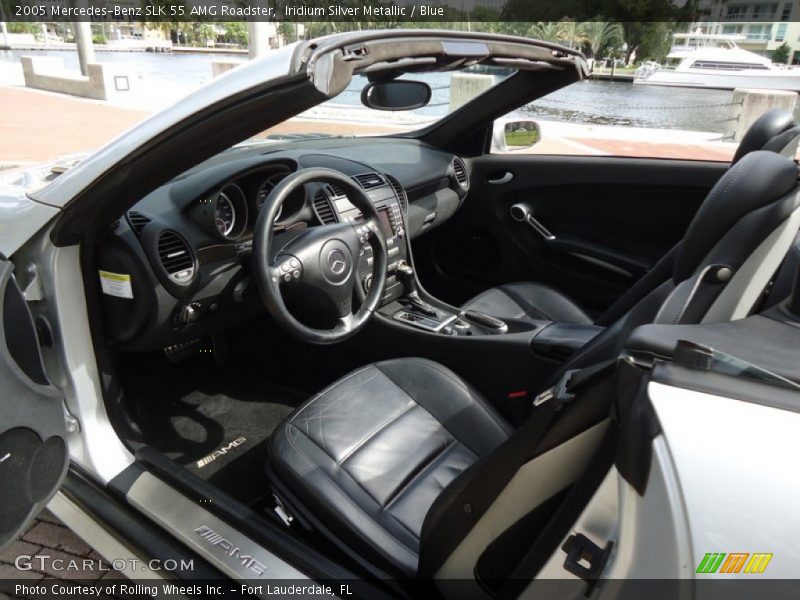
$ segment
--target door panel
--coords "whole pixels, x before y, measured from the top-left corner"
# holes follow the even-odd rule
[[[10,543],[44,507],[59,487],[65,476],[68,463],[64,406],[62,393],[50,384],[43,369],[35,325],[23,296],[14,279],[12,263],[0,259],[0,390],[0,500],[0,547]]]
[[[709,190],[727,169],[727,163],[593,157],[487,155],[471,161],[471,190],[456,216],[430,236],[423,236],[415,244],[415,261],[426,289],[456,305],[488,287],[513,281],[530,280],[550,284],[596,315],[608,307],[682,237],[684,232]],[[508,210],[516,203],[526,203],[537,222],[552,233],[555,239],[548,239],[528,223],[515,220]]]

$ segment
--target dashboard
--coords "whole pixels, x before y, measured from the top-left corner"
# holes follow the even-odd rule
[[[378,211],[390,254],[384,303],[394,300],[403,290],[393,273],[399,261],[408,259],[411,241],[448,220],[461,205],[469,189],[468,165],[460,158],[413,140],[384,138],[320,138],[277,143],[270,141],[237,146],[201,164],[142,198],[119,220],[96,254],[100,280],[100,305],[107,341],[125,350],[175,349],[256,315],[264,310],[250,267],[254,225],[265,200],[280,181],[297,170],[312,167],[328,167],[349,176],[369,196]],[[275,241],[287,240],[306,228],[361,219],[361,215],[338,186],[314,182],[297,189],[284,203],[274,225]],[[371,282],[372,260],[370,249],[358,258],[359,294],[362,299]]]

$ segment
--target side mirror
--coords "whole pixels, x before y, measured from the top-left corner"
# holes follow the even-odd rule
[[[492,143],[492,151],[499,152],[511,152],[527,150],[536,144],[541,141],[541,129],[538,123],[532,120],[521,119],[519,120],[501,120],[495,121]]]
[[[361,95],[361,102],[367,107],[378,110],[391,111],[405,111],[412,110],[426,106],[430,100],[432,95],[431,88],[427,83],[407,80],[391,80],[393,81],[374,82],[370,83],[363,88]]]

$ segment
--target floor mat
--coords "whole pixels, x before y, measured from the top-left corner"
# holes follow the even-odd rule
[[[157,364],[139,365],[131,370],[127,388],[138,403],[138,422],[146,443],[155,447],[193,473],[245,503],[252,504],[269,493],[264,469],[269,436],[293,409],[306,399],[306,395],[271,383],[254,373],[236,368],[218,366],[209,361],[193,360],[186,364]]]

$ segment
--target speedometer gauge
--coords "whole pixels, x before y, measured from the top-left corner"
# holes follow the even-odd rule
[[[209,209],[206,213],[207,227],[218,234],[222,239],[230,241],[236,240],[245,233],[248,223],[248,208],[246,199],[242,190],[238,185],[230,183],[225,185],[207,205]]]
[[[216,202],[214,215],[216,228],[220,235],[227,238],[233,230],[236,223],[236,211],[230,198],[224,193],[220,193]]]
[[[263,182],[258,190],[256,197],[256,211],[260,210],[269,195],[275,187],[288,173],[279,173],[268,178]],[[276,222],[280,220],[281,215],[283,211],[283,205],[281,205],[275,218]]]

